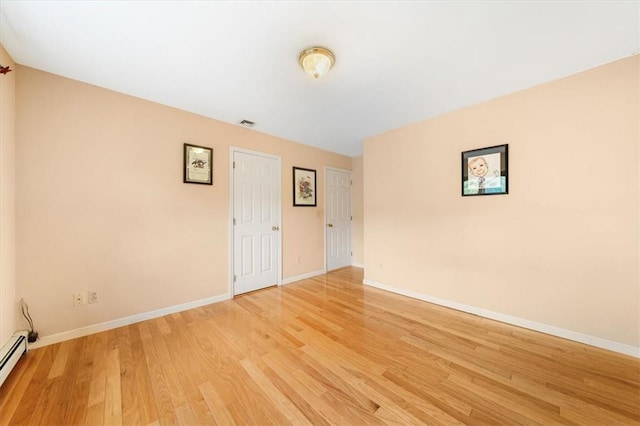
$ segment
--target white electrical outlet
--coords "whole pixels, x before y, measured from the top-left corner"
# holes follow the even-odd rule
[[[86,292],[76,292],[78,293],[74,293],[74,306],[76,306],[83,305],[87,303],[87,299]]]
[[[91,304],[98,303],[99,301],[98,296],[98,292],[96,291],[89,291],[88,296],[88,303]]]

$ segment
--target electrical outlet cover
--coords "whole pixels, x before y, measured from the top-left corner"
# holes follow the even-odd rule
[[[76,292],[78,293],[74,293],[74,302],[73,300],[74,306],[76,306],[82,305],[86,304],[86,293],[84,292]]]

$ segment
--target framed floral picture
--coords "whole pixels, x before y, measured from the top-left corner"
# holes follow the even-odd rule
[[[296,167],[293,167],[293,206],[299,206],[314,207],[317,205],[316,174],[316,170]]]
[[[462,196],[491,195],[504,194],[508,194],[508,144],[495,146],[462,152]]]
[[[185,143],[184,146],[183,166],[184,170],[183,179],[183,183],[190,183],[212,185],[213,183],[212,177],[213,167],[213,149],[206,147],[189,144]]]

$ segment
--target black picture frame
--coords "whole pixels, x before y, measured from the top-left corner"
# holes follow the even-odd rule
[[[298,167],[293,167],[293,207],[317,207],[317,195],[316,174],[316,170]]]
[[[184,143],[183,158],[183,182],[186,183],[196,184],[213,185],[213,149],[208,147]]]
[[[461,169],[462,173],[461,182],[461,196],[468,196],[499,195],[508,194],[508,144],[494,146],[466,151],[462,152],[461,158],[462,160]]]

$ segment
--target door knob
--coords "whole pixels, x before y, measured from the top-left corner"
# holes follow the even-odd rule
[[[329,223],[328,225],[327,223],[327,227],[331,228],[332,226],[333,228],[333,224]]]
[[[279,230],[279,227],[277,226],[272,226],[272,230],[275,231]]]

